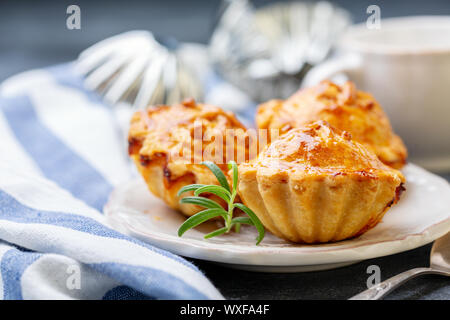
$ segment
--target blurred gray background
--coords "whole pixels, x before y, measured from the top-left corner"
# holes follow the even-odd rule
[[[115,34],[134,29],[145,29],[162,36],[171,36],[181,41],[208,42],[221,0],[137,0],[107,1],[103,0],[89,1],[49,1],[1,0],[0,5],[0,81],[13,74],[29,69],[74,60],[80,51],[100,40]],[[415,0],[409,1],[387,0],[382,1],[370,0],[337,0],[333,2],[349,10],[357,23],[367,19],[366,8],[372,4],[380,5],[382,18],[407,15],[421,15],[450,14],[450,0]],[[66,25],[66,8],[71,4],[78,4],[81,9],[81,30],[67,30]],[[257,7],[276,1],[264,0],[254,0],[253,2]]]

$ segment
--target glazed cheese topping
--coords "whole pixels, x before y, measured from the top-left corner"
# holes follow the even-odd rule
[[[350,172],[368,176],[373,176],[381,171],[400,173],[396,170],[390,168],[383,164],[375,155],[362,145],[353,141],[350,133],[333,128],[326,121],[318,121],[300,128],[293,129],[286,133],[266,147],[256,160],[249,165],[255,167],[262,167],[279,171],[295,172],[304,174],[319,173],[345,174]]]
[[[172,177],[183,175],[194,166],[200,172],[208,169],[196,164],[207,160],[215,162],[224,170],[228,170],[226,163],[231,160],[238,162],[247,161],[249,156],[248,149],[249,140],[247,136],[246,128],[238,121],[234,115],[214,106],[203,104],[198,104],[192,99],[179,104],[171,106],[165,106],[151,107],[146,110],[136,112],[132,118],[129,133],[129,155],[139,157],[142,164],[147,166],[153,162],[164,161],[166,170],[170,170]]]

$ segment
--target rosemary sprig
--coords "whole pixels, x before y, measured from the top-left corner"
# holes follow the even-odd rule
[[[202,164],[208,167],[217,179],[220,185],[211,185],[193,184],[182,187],[178,192],[178,196],[185,192],[194,191],[194,196],[185,197],[180,200],[180,203],[185,203],[197,205],[207,209],[201,211],[190,217],[181,225],[178,231],[178,236],[182,236],[186,231],[197,226],[206,221],[220,216],[224,219],[225,227],[216,230],[204,236],[205,240],[231,231],[234,226],[235,232],[240,232],[241,224],[254,225],[259,233],[256,239],[257,246],[261,242],[265,234],[265,230],[259,219],[252,210],[241,203],[234,203],[237,194],[238,172],[238,166],[233,160],[228,163],[229,169],[232,169],[233,176],[231,189],[223,171],[215,164],[209,161],[202,162]],[[228,205],[228,210],[226,210],[218,203],[210,199],[201,196],[202,193],[212,193],[223,199]],[[235,208],[242,210],[249,217],[239,217],[233,218],[233,212]]]

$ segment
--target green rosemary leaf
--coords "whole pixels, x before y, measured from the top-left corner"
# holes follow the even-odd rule
[[[184,186],[178,191],[178,195],[188,191],[194,191],[194,196],[183,197],[179,203],[184,203],[197,205],[207,209],[196,214],[187,219],[180,227],[177,235],[182,236],[188,230],[210,219],[220,216],[225,220],[225,227],[216,230],[204,236],[205,240],[228,232],[234,227],[235,232],[240,232],[241,224],[246,224],[255,226],[258,232],[258,236],[256,240],[257,245],[261,242],[265,235],[265,231],[261,222],[252,210],[241,203],[233,203],[237,194],[238,182],[238,165],[233,161],[228,162],[228,167],[232,172],[232,190],[227,180],[221,169],[214,163],[207,161],[202,163],[210,169],[217,179],[220,185],[211,185],[195,184]],[[225,200],[228,206],[228,212],[218,203],[208,198],[200,196],[203,193],[211,193],[216,195]],[[233,214],[234,208],[238,208],[247,214],[249,217],[239,217],[233,218]]]
[[[177,194],[177,196],[180,196],[182,193],[190,191],[194,191],[206,185],[202,184],[190,184],[192,185],[187,185],[180,188]]]
[[[223,172],[222,171],[217,165],[210,161],[206,161],[202,162],[202,164],[208,167],[215,176],[223,188],[224,187],[227,191],[231,192],[228,182]]]
[[[182,236],[186,231],[197,226],[202,223],[210,219],[226,214],[226,211],[222,209],[215,208],[213,209],[207,209],[197,213],[194,215],[188,218],[180,227],[178,231],[178,236]]]
[[[180,203],[194,204],[195,205],[201,206],[207,208],[214,208],[223,209],[221,205],[214,201],[203,197],[197,197],[193,196],[195,197],[185,197],[180,200]]]
[[[228,164],[228,168],[233,170],[233,184],[232,188],[233,192],[236,192],[237,188],[238,180],[238,167],[236,163],[237,162],[231,161]]]
[[[240,209],[246,213],[252,221],[258,232],[257,243],[256,242],[257,245],[261,242],[264,237],[265,234],[265,230],[262,224],[259,219],[256,215],[251,209],[240,203],[235,203],[234,206]]]
[[[204,236],[205,239],[208,239],[222,234],[227,232],[227,227],[223,227],[223,228],[218,229]]]
[[[220,197],[225,201],[228,203],[229,201],[230,203],[231,195],[225,188],[215,185],[205,185],[205,186],[198,188],[194,193],[195,196],[199,196],[202,192],[203,193],[207,192],[212,193]]]
[[[238,233],[240,232],[241,223],[242,224],[254,225],[251,219],[247,217],[235,217],[237,218],[233,218],[231,222],[231,225],[235,225],[235,232]]]

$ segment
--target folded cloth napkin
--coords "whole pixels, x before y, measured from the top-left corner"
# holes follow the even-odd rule
[[[101,212],[112,189],[120,183],[130,178],[130,166],[112,109],[104,105],[96,95],[83,89],[82,81],[73,70],[73,64],[65,64],[45,69],[30,71],[11,78],[0,85],[0,298],[7,299],[222,299],[222,295],[195,266],[180,257],[113,230]]]

